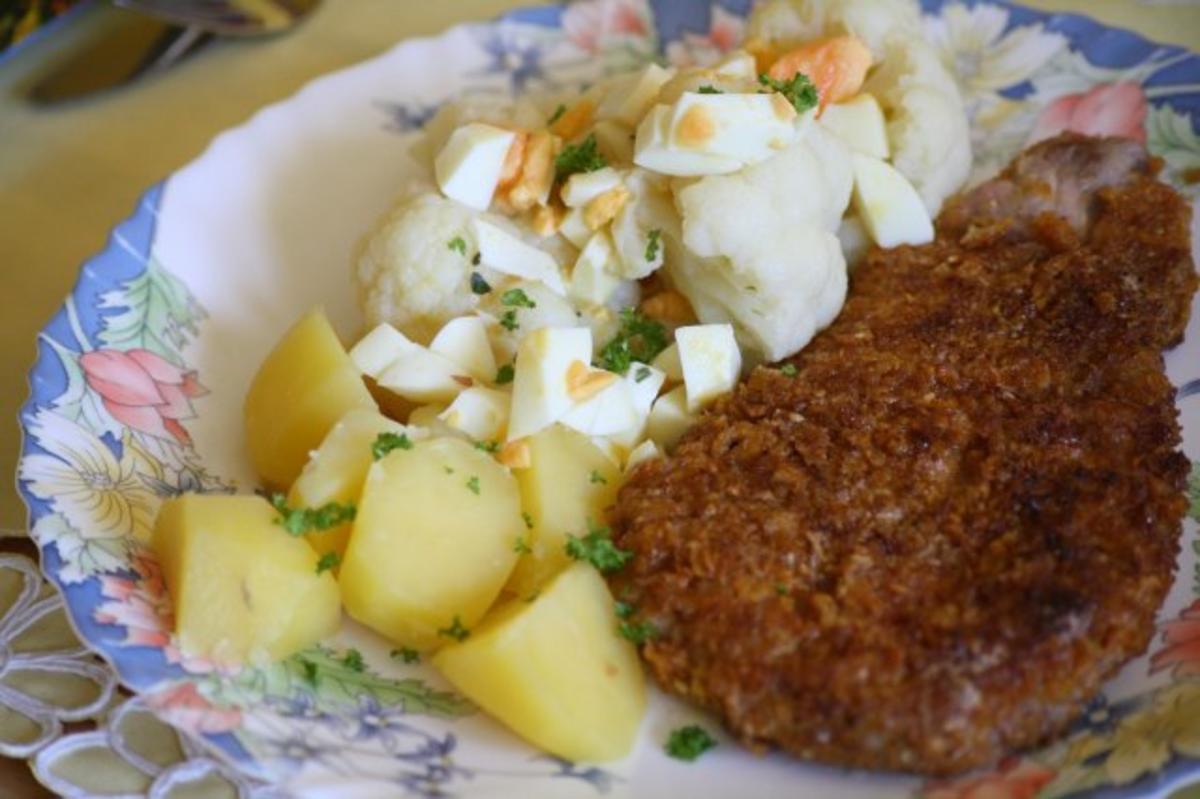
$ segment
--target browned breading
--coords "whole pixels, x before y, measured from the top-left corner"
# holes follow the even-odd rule
[[[613,526],[616,543],[636,554],[612,587],[661,633],[642,652],[660,685],[719,713],[732,732],[751,745],[777,746],[801,757],[850,766],[948,774],[992,762],[1014,749],[1035,745],[1061,732],[1115,671],[1150,642],[1155,614],[1171,582],[1181,529],[1186,474],[1171,386],[1164,375],[1161,349],[1180,339],[1197,281],[1189,250],[1189,208],[1175,192],[1153,178],[1144,153],[1130,159],[1130,144],[1064,137],[1036,146],[1003,177],[954,202],[942,217],[937,241],[927,246],[874,252],[853,277],[850,297],[839,319],[793,359],[797,374],[761,366],[687,435],[672,458],[641,464],[621,492]],[[1080,157],[1123,165],[1079,175]]]

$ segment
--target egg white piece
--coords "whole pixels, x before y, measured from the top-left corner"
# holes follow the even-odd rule
[[[482,211],[488,209],[500,178],[506,156],[516,137],[514,132],[483,123],[476,122],[457,128],[450,136],[445,145],[435,158],[434,167],[436,181],[443,194],[469,207]]]
[[[916,189],[898,170],[882,160],[856,153],[852,157],[854,177],[853,204],[857,214],[875,243],[885,248],[903,245],[921,245],[934,240],[934,228],[928,211]]]
[[[696,412],[717,398],[731,391],[736,384],[741,372],[742,361],[732,324],[708,324],[681,327],[674,331],[686,390],[688,411]]]

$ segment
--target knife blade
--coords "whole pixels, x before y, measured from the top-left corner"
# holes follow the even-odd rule
[[[176,26],[141,14],[117,10],[112,30],[86,43],[37,82],[29,92],[30,100],[42,105],[51,105],[80,98],[127,84],[145,75],[164,71],[211,39],[211,35],[198,28]]]

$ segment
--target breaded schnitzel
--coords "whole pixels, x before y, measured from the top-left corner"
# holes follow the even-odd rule
[[[663,688],[716,711],[738,738],[832,764],[946,774],[982,765],[1061,733],[1118,667],[1145,648],[1173,572],[1185,507],[1186,460],[1181,453],[1173,390],[1164,374],[1161,350],[1180,340],[1197,283],[1189,245],[1189,206],[1157,179],[1146,152],[1134,142],[1065,136],[1034,146],[997,178],[950,202],[931,245],[873,252],[852,278],[850,297],[837,321],[792,360],[796,373],[762,366],[688,432],[672,457],[641,464],[621,491],[614,521],[615,542],[635,555],[612,586],[659,634],[643,646],[643,656]]]

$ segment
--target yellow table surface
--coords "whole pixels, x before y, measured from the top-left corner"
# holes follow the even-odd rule
[[[53,314],[72,285],[81,262],[103,246],[109,230],[128,215],[143,190],[193,159],[216,133],[238,124],[264,105],[285,98],[315,76],[366,59],[405,38],[433,34],[457,22],[486,18],[536,0],[328,0],[300,30],[270,41],[216,43],[163,76],[108,94],[54,109],[34,108],[23,99],[30,84],[62,55],[82,42],[112,31],[115,11],[101,6],[85,11],[65,28],[27,47],[0,66],[0,298],[0,474],[13,475],[19,443],[17,412],[27,393],[26,375],[34,357],[36,333]],[[1025,0],[1030,6],[1089,14],[1109,24],[1134,29],[1155,40],[1200,49],[1200,0]],[[0,762],[0,797],[46,795],[32,786],[22,766]],[[0,530],[22,531],[25,515],[9,477],[0,488]]]

